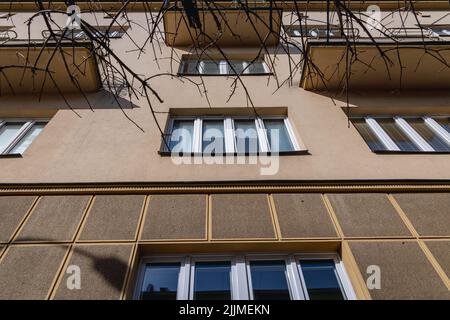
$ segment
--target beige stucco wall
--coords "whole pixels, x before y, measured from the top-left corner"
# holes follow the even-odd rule
[[[157,152],[160,148],[161,138],[145,99],[133,100],[134,107],[130,108],[128,98],[123,97],[124,111],[142,130],[130,121],[107,94],[90,95],[94,110],[90,110],[85,101],[77,95],[68,96],[74,111],[68,109],[60,97],[47,95],[39,103],[36,96],[5,96],[0,98],[0,117],[45,116],[54,114],[50,122],[21,158],[0,158],[0,183],[51,182],[201,181],[222,180],[309,180],[404,179],[450,179],[450,155],[424,154],[407,155],[399,154],[384,155],[372,153],[353,125],[348,126],[346,113],[341,107],[345,106],[344,98],[332,99],[325,93],[309,92],[299,87],[300,75],[297,71],[291,86],[285,85],[275,92],[277,86],[274,78],[255,76],[242,77],[256,107],[286,107],[297,138],[303,142],[310,154],[281,156],[279,160],[279,171],[274,175],[260,175],[260,165],[175,165],[169,157],[160,156]],[[417,108],[419,113],[450,113],[450,94],[442,92],[416,92],[362,92],[352,93],[350,101],[354,107],[379,112]],[[209,108],[206,98],[200,95],[197,86],[166,76],[156,78],[151,83],[163,99],[163,104],[152,98],[153,108],[159,112],[157,116],[160,124],[164,127],[167,117],[166,112],[171,108]],[[119,54],[134,71],[147,76],[162,72],[171,72],[169,56],[179,57],[189,51],[184,48],[167,48],[163,42],[155,43],[158,59],[159,69],[150,45],[146,45],[146,52],[139,57],[130,39],[125,37],[111,42],[115,53]],[[212,107],[242,108],[247,106],[244,91],[240,85],[236,94],[227,102],[231,89],[232,79],[223,77],[204,77]],[[145,23],[143,13],[132,13],[133,29],[130,33],[137,43],[143,44],[148,34],[140,29]],[[289,73],[287,57],[279,52],[276,56],[276,71],[280,81],[284,80]],[[20,37],[26,37],[27,29],[23,22],[32,13],[19,13],[12,18]],[[233,48],[225,52],[238,54],[252,52],[251,49]],[[39,37],[41,31],[37,24],[32,27],[32,37]],[[431,21],[443,16],[445,12],[433,12]],[[98,14],[99,25],[106,24],[112,20],[103,20],[103,14]],[[92,16],[84,16],[86,20],[95,21]],[[179,66],[173,61],[174,74]],[[293,59],[300,62],[300,54]],[[414,24],[415,19],[407,18]],[[11,23],[2,21],[3,25]]]

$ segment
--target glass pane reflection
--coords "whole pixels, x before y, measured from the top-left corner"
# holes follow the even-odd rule
[[[141,299],[146,300],[176,300],[179,274],[180,270],[180,263],[152,263],[146,265],[143,285],[141,291]]]
[[[301,268],[310,300],[342,300],[344,299],[335,268],[334,260],[301,260],[300,262]]]
[[[290,295],[286,275],[286,268],[285,261],[280,260],[272,261],[250,261],[251,279],[254,300],[290,300]]]
[[[231,300],[231,283],[230,285],[231,277],[231,262],[196,262],[195,266],[194,287],[194,300]]]

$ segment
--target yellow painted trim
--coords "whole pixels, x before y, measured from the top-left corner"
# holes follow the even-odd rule
[[[69,255],[71,251],[71,245],[67,245],[66,251],[62,260],[61,261],[56,273],[55,274],[52,281],[46,296],[45,300],[50,300],[51,297],[56,284],[60,276],[60,273],[63,272],[64,269],[63,268]]]
[[[199,254],[224,253],[228,254],[240,252],[253,253],[277,253],[290,251],[293,252],[298,252],[302,251],[307,252],[339,252],[341,241],[337,240],[326,240],[318,241],[314,240],[302,241],[281,241],[274,240],[270,241],[259,241],[219,242],[212,242],[166,243],[139,243],[141,256],[159,254],[178,254],[182,253]]]
[[[419,239],[418,244],[433,267],[438,274],[441,279],[444,283],[449,291],[450,291],[450,281],[446,274],[444,270],[425,243],[424,241]]]
[[[137,250],[138,246],[137,244],[138,243],[134,244],[130,253],[130,255],[127,266],[127,269],[120,293],[120,300],[124,300],[126,297],[127,293],[127,289],[129,285],[130,279],[136,260],[138,260],[137,255]]]
[[[1,253],[0,251],[0,264],[1,264],[3,260],[10,248],[10,246],[5,246],[2,251]]]
[[[136,241],[138,241],[141,239],[143,230],[145,225],[148,214],[151,199],[151,195],[147,195],[144,202],[144,207],[140,223],[138,227],[138,233],[136,237]]]
[[[418,233],[409,219],[398,203],[395,199],[392,194],[389,194],[388,197],[391,202],[399,215],[406,225],[410,231],[416,238],[419,246],[430,263],[450,292],[450,282],[445,272],[433,255],[429,249],[426,244],[420,237],[419,233]]]
[[[342,260],[350,280],[354,291],[356,295],[359,300],[372,300],[370,293],[368,289],[365,281],[357,264],[350,247],[347,241],[343,241],[341,249],[342,250],[341,254]]]
[[[9,243],[12,243],[17,237],[20,233],[26,223],[42,197],[38,196],[33,200],[33,201],[30,207],[27,211],[17,227],[16,228],[12,235],[10,236]]]
[[[399,215],[401,219],[404,223],[408,229],[415,238],[419,238],[420,236],[411,222],[398,203],[395,199],[392,194],[388,194],[387,196],[389,201],[390,201],[396,211]]]
[[[337,233],[339,238],[344,238],[344,234],[342,228],[341,228],[337,217],[331,204],[331,203],[326,194],[321,194],[321,196],[327,211],[332,221],[334,227]]]
[[[211,241],[212,237],[212,198],[208,193],[206,196],[206,218],[205,233],[206,239],[207,241]]]
[[[66,270],[68,262],[69,262],[73,254],[73,249],[74,245],[73,242],[75,242],[81,231],[82,226],[91,208],[94,201],[95,196],[91,196],[88,201],[83,214],[75,232],[72,238],[72,243],[69,245],[68,250],[57,273],[56,274],[51,287],[47,295],[47,300],[52,300],[56,294],[56,291],[59,286],[64,274],[64,270]]]
[[[447,184],[442,183],[438,184],[404,183],[387,184],[367,183],[348,183],[344,182],[328,183],[303,183],[299,182],[295,184],[273,184],[269,182],[263,183],[256,182],[255,184],[247,185],[244,183],[229,184],[225,185],[218,183],[214,185],[168,186],[147,186],[131,185],[127,186],[109,185],[81,185],[77,186],[67,185],[50,186],[20,185],[12,185],[10,186],[0,185],[0,195],[47,195],[72,194],[76,195],[81,194],[155,194],[220,193],[282,193],[297,192],[312,193],[369,192],[450,192],[450,182]]]
[[[275,234],[275,238],[279,240],[280,241],[282,240],[282,236],[281,229],[279,224],[278,217],[274,201],[273,196],[272,194],[268,194],[267,196],[270,213],[271,215],[272,223],[274,230]]]
[[[146,216],[146,211],[148,211],[149,200],[150,196],[148,195],[144,196],[140,214],[139,216],[134,238],[136,242],[139,238],[141,230],[142,232],[141,228],[143,228],[144,219]]]

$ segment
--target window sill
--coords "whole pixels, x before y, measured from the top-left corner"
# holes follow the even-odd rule
[[[16,153],[12,154],[0,154],[0,158],[23,158],[22,154]]]
[[[267,153],[233,153],[226,153],[214,155],[204,155],[201,153],[190,153],[186,154],[186,156],[191,157],[196,157],[200,156],[205,157],[226,156],[260,156],[258,155],[265,156],[270,156],[273,154],[269,152]],[[311,155],[308,150],[296,150],[294,151],[287,151],[281,152],[274,154],[274,156],[278,155],[279,156],[284,156],[305,155]],[[173,154],[171,152],[167,151],[158,151],[158,155],[165,157],[170,156]],[[185,155],[180,156],[176,154],[177,157],[184,157]]]

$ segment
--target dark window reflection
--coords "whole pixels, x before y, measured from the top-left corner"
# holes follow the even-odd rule
[[[399,147],[401,151],[405,151],[410,152],[420,151],[420,150],[403,131],[399,128],[394,119],[388,118],[390,119],[376,119],[379,124],[396,144]]]
[[[383,144],[372,131],[369,126],[366,122],[365,119],[355,119],[351,121],[368,145],[371,150],[374,151],[382,151],[386,150],[386,148]]]
[[[440,151],[445,152],[450,151],[450,146],[444,141],[433,131],[428,127],[422,118],[414,118],[412,119],[406,119],[409,124],[423,137],[423,139],[431,145],[435,151]]]
[[[231,300],[231,287],[230,283],[231,279],[230,275],[231,271],[231,262],[196,262],[195,265],[194,288],[194,300]]]
[[[141,299],[146,300],[176,300],[178,280],[180,269],[180,263],[152,263],[146,265],[145,273],[141,295]]]
[[[258,136],[255,124],[255,120],[234,120],[234,124],[236,141],[236,150],[238,154],[256,154],[259,150],[259,145]]]
[[[446,131],[450,133],[450,118],[448,117],[445,117],[441,118],[434,118],[434,120],[440,124]]]
[[[251,278],[254,300],[290,300],[290,296],[286,276],[286,266],[284,261],[280,260],[281,261],[254,261],[250,262]]]
[[[343,300],[344,298],[335,269],[335,265],[333,260],[301,260],[300,263],[303,275],[306,285],[309,297],[312,300]]]

